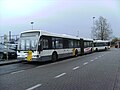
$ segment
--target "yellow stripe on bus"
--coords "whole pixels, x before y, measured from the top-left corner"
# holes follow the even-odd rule
[[[75,56],[75,53],[76,49],[74,47],[72,51],[73,51],[73,56]]]

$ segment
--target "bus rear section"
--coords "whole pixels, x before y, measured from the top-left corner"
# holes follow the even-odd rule
[[[84,50],[84,54],[91,53],[94,51],[93,48],[93,41],[94,40],[90,39],[83,38],[83,42]]]

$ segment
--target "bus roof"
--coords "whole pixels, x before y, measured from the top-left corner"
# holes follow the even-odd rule
[[[81,38],[73,36],[65,34],[60,34],[52,33],[47,31],[41,30],[29,30],[27,31],[20,32],[22,33],[35,32],[40,32],[40,35],[52,36],[56,37],[60,37],[73,39],[78,39],[79,40]]]
[[[87,38],[81,38],[84,40],[89,41],[93,41],[93,39]]]
[[[92,42],[109,42],[111,41],[105,40],[95,40]]]

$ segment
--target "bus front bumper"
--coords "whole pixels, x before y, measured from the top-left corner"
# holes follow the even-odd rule
[[[51,60],[51,56],[41,56],[43,57],[33,58],[31,60],[27,60],[27,58],[19,57],[16,58],[20,61],[26,61],[30,62],[34,61],[32,62],[37,61],[38,61],[42,62]]]

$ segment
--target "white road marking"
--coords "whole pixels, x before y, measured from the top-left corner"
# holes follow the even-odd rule
[[[52,63],[48,64],[35,67],[36,68],[42,68],[48,66],[54,65],[55,64],[59,64],[61,62],[54,62],[56,63]]]
[[[99,57],[101,57],[100,55]]]
[[[14,74],[19,73],[24,71],[26,70],[21,70],[19,71],[13,72],[10,74]]]
[[[96,56],[95,60],[98,59]]]
[[[104,56],[105,56],[105,54],[101,55]]]
[[[38,66],[34,68],[40,68],[45,66]]]
[[[67,73],[63,73],[61,74],[54,77],[57,78],[58,78],[66,74]]]
[[[95,60],[90,60],[92,62]]]
[[[79,68],[79,66],[78,66],[74,68],[72,69],[75,70]]]
[[[41,86],[43,84],[38,84],[34,86],[27,89],[25,90],[32,90],[36,88]]]
[[[87,63],[89,62],[85,62],[85,63],[82,64],[84,65],[89,64]]]

